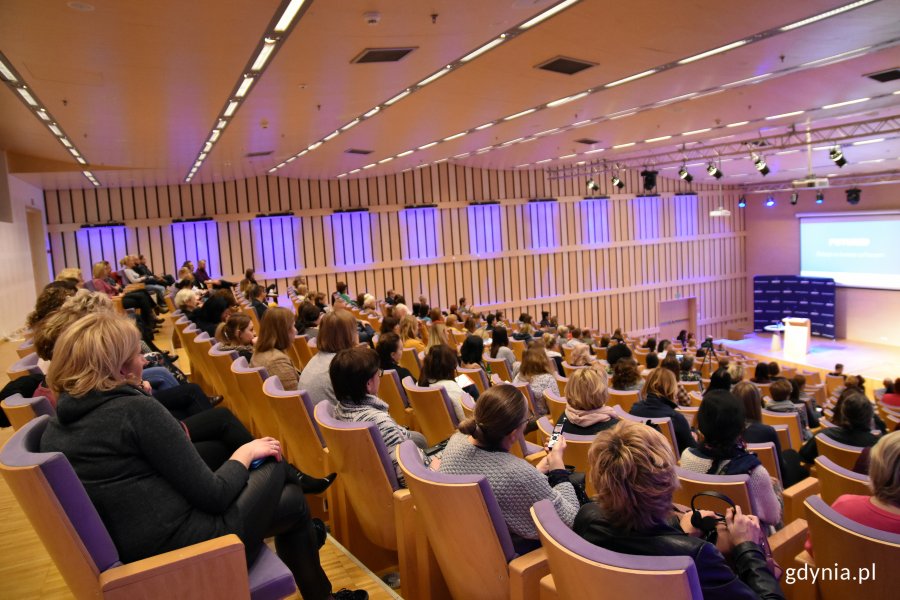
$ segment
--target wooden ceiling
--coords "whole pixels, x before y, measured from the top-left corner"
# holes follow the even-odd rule
[[[193,178],[196,183],[261,175],[378,105],[382,110],[275,172],[281,176],[300,178],[360,177],[400,171],[446,159],[468,166],[493,169],[582,167],[599,173],[618,162],[655,168],[674,178],[681,161],[671,157],[683,151],[696,182],[712,182],[703,165],[725,144],[756,141],[784,132],[868,123],[841,133],[846,165],[839,170],[817,142],[780,156],[778,146],[762,147],[771,172],[765,181],[788,181],[812,173],[860,176],[900,173],[900,80],[881,83],[864,75],[900,67],[900,0],[880,0],[784,33],[780,27],[849,4],[849,0],[727,2],[634,0],[623,5],[599,0],[581,0],[526,31],[516,28],[559,0],[372,0],[368,2],[307,0],[303,12]],[[0,51],[81,152],[102,186],[182,184],[260,42],[288,0],[211,0],[142,2],[135,0],[4,0],[0,5]],[[45,189],[91,186],[77,162],[9,85],[0,91],[0,147],[10,154],[11,171]],[[388,107],[383,102],[509,30],[511,38]],[[763,179],[751,163],[749,145],[745,155],[724,155],[722,185],[758,184]],[[365,48],[415,48],[398,63],[352,64]],[[545,71],[535,67],[560,55],[594,64],[573,76]],[[720,54],[678,66],[676,61],[743,39],[751,42]],[[600,90],[558,107],[544,108],[547,103],[588,90]],[[611,88],[605,84],[661,67],[662,71]],[[401,157],[395,156],[464,131],[471,133]],[[505,122],[501,119],[536,106],[542,109]],[[836,108],[822,107],[862,98],[872,99]],[[851,142],[884,137],[883,142],[854,146]],[[367,12],[378,12],[378,24],[368,24]],[[700,95],[660,105],[662,101],[690,94]],[[498,123],[479,132],[472,129],[490,121]],[[349,149],[372,150],[368,155],[348,154]],[[758,81],[731,84],[772,72]],[[802,114],[766,120],[770,117],[798,111]]]

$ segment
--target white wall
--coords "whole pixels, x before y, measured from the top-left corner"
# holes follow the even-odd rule
[[[0,336],[5,337],[24,326],[25,317],[33,308],[36,297],[36,285],[31,252],[26,215],[26,208],[32,208],[40,211],[42,221],[46,222],[44,214],[44,200],[43,191],[13,176],[8,176],[6,182],[0,181],[0,185],[7,185],[10,193],[12,223],[0,221]]]

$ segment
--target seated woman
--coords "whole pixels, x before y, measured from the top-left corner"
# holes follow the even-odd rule
[[[392,332],[381,334],[375,348],[379,358],[380,366],[382,370],[395,370],[401,382],[407,377],[411,377],[411,372],[397,363],[402,357],[403,347],[399,335]]]
[[[509,346],[509,342],[508,333],[505,327],[497,325],[492,330],[492,341],[490,349],[490,354],[491,358],[501,358],[506,361],[508,370],[511,375],[515,376],[518,366],[515,355]]]
[[[801,447],[799,453],[804,462],[812,464],[819,453],[815,439],[819,436],[826,436],[844,444],[860,447],[867,447],[874,446],[878,438],[872,431],[874,427],[874,407],[867,397],[850,388],[840,399],[839,406],[835,406],[836,426],[823,429]]]
[[[330,364],[337,352],[354,347],[359,343],[357,324],[355,317],[347,310],[340,309],[325,314],[320,321],[319,333],[316,339],[318,351],[306,365],[299,379],[299,389],[306,390],[315,404],[326,400],[335,405],[337,401],[329,373]]]
[[[93,281],[94,291],[104,293],[111,298],[121,295],[122,306],[126,309],[139,309],[140,324],[144,340],[153,340],[154,330],[163,320],[156,317],[154,313],[154,304],[149,294],[138,285],[130,285],[125,289],[130,291],[121,290],[107,282],[107,278],[110,272],[110,268],[107,262],[102,261],[93,264]]]
[[[462,396],[468,393],[455,381],[457,362],[457,355],[449,346],[438,345],[431,348],[426,355],[423,363],[420,378],[418,384],[423,387],[434,386],[439,386],[445,389],[449,397],[457,418],[460,422],[465,419],[462,404]]]
[[[779,378],[772,382],[770,386],[770,392],[772,401],[767,403],[765,409],[781,413],[794,413],[799,415],[801,427],[800,430],[803,441],[809,440],[812,436],[808,426],[808,420],[805,407],[796,405],[790,399],[793,389],[791,384],[787,379]]]
[[[669,417],[673,425],[677,444],[680,452],[697,444],[691,432],[689,424],[683,415],[675,410],[676,404],[677,383],[674,375],[668,369],[658,369],[652,371],[643,389],[643,399],[632,406],[630,414],[644,418],[658,418]]]
[[[476,335],[469,335],[464,341],[460,348],[460,366],[467,369],[478,368],[484,369],[483,357],[484,349],[484,339]]]
[[[420,449],[428,448],[425,436],[418,432],[410,431],[396,423],[389,413],[388,405],[377,396],[382,373],[377,353],[370,348],[363,346],[355,346],[338,351],[328,363],[329,376],[336,400],[334,407],[334,415],[337,420],[348,422],[374,422],[391,457],[396,474],[401,487],[405,487],[405,479],[396,459],[396,446],[411,438]],[[431,464],[431,458],[422,456],[426,465]]]
[[[748,452],[741,437],[745,426],[745,416],[743,404],[727,390],[714,390],[705,396],[698,411],[697,420],[702,442],[696,447],[684,449],[680,462],[681,467],[694,472],[716,475],[750,475],[749,485],[751,504],[754,514],[765,524],[774,526],[782,521],[782,506],[773,486],[772,478],[755,454]]]
[[[629,355],[616,361],[613,367],[613,380],[612,389],[619,391],[642,391],[644,384],[640,374],[640,367],[637,361]]]
[[[61,451],[73,466],[111,536],[124,563],[131,562],[231,533],[237,534],[245,545],[248,564],[254,561],[268,535],[275,535],[278,554],[291,570],[304,598],[330,598],[331,585],[319,561],[317,535],[302,491],[281,460],[280,442],[272,438],[255,439],[237,448],[227,461],[214,472],[203,462],[179,422],[136,387],[140,381],[143,362],[137,330],[125,318],[109,313],[88,315],[69,328],[58,341],[57,356],[48,374],[48,383],[60,396],[58,415],[50,421],[41,441],[41,452]],[[266,461],[253,471],[251,462]]]
[[[806,391],[807,379],[803,374],[796,374],[788,380],[792,387],[790,399],[799,412],[805,412],[807,425],[811,430],[819,427],[819,416],[816,410],[816,405],[815,398]]]
[[[568,433],[580,435],[594,435],[615,425],[619,421],[613,408],[606,405],[608,394],[607,376],[604,369],[590,368],[578,369],[569,379],[566,388],[566,397],[565,422],[562,429],[563,433]]]
[[[896,534],[900,534],[900,432],[896,431],[882,437],[871,449],[868,473],[873,496],[847,495],[840,496],[831,507],[844,516],[864,525]]]
[[[419,321],[414,317],[409,314],[401,318],[399,327],[400,329],[400,335],[403,342],[404,348],[412,348],[418,353],[424,352],[426,348],[419,335]]]
[[[181,311],[184,316],[193,321],[192,315],[199,308],[199,299],[197,293],[191,289],[181,289],[175,294],[174,301],[176,309]]]
[[[193,312],[190,318],[197,326],[201,331],[205,332],[211,337],[215,337],[216,329],[220,323],[225,322],[232,313],[237,312],[237,304],[231,292],[227,290],[221,290],[212,293],[202,306]]]
[[[286,351],[293,343],[296,335],[294,327],[294,320],[293,313],[285,308],[277,307],[267,311],[260,324],[260,330],[250,362],[251,367],[264,367],[269,376],[277,376],[285,390],[293,391],[298,389],[298,372]]]
[[[561,438],[547,456],[543,458],[536,468],[523,459],[508,453],[513,444],[518,443],[531,417],[528,405],[521,393],[513,385],[501,384],[489,388],[478,400],[473,418],[467,419],[460,424],[458,433],[451,437],[441,457],[439,472],[457,475],[484,475],[489,483],[519,552],[535,549],[537,545],[522,540],[538,540],[538,533],[530,514],[531,505],[546,498],[553,503],[559,516],[567,525],[571,525],[579,507],[579,502],[564,463],[565,439]]]
[[[750,381],[754,383],[760,384],[764,383],[766,384],[771,383],[771,379],[769,377],[769,367],[768,363],[760,362],[755,366],[754,377]]]
[[[570,360],[568,361],[571,366],[590,366],[595,361],[594,357],[590,354],[590,349],[588,345],[583,343],[578,342],[578,343],[573,344],[570,354]]]
[[[452,335],[448,330],[447,326],[443,323],[437,322],[439,323],[431,323],[428,327],[428,340],[425,346],[425,352],[436,346],[442,345],[450,348],[449,336]]]
[[[251,306],[256,313],[258,319],[261,320],[269,307],[266,302],[267,291],[263,286],[254,283],[248,290],[247,299],[250,300]]]
[[[575,520],[573,530],[592,544],[620,553],[648,556],[690,556],[694,561],[703,596],[707,600],[784,599],[777,580],[768,569],[764,552],[757,542],[762,535],[757,517],[730,508],[726,514],[725,522],[733,547],[730,552],[733,569],[716,546],[702,539],[702,534],[690,525],[690,511],[680,517],[673,513],[672,496],[678,482],[675,468],[676,460],[666,439],[654,429],[638,423],[623,421],[614,427],[597,435],[589,452],[590,474],[598,493],[596,502],[582,506]]]
[[[536,419],[548,414],[548,410],[544,396],[544,392],[549,391],[559,396],[559,388],[555,376],[556,370],[555,365],[547,356],[542,343],[534,342],[525,352],[519,369],[514,379],[514,383],[527,383],[532,392]]]
[[[690,406],[691,402],[690,397],[687,391],[681,383],[680,377],[681,371],[681,366],[679,361],[673,352],[668,352],[661,362],[660,366],[671,371],[676,378],[677,386],[676,403],[680,406]]]
[[[310,302],[303,302],[299,307],[295,327],[298,335],[305,335],[310,341],[316,338],[318,334],[318,325],[323,313],[315,305]]]
[[[234,351],[248,360],[252,360],[256,335],[251,318],[243,313],[237,313],[230,316],[226,322],[219,325],[215,338],[223,345],[219,348],[224,351]]]

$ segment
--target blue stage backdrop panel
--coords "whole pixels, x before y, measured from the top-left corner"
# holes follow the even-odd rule
[[[93,264],[105,260],[109,261],[113,271],[120,270],[119,260],[128,254],[128,239],[130,232],[125,226],[120,225],[116,226],[107,226],[89,227],[78,229],[76,235],[79,265],[83,278],[87,280],[92,279]]]
[[[440,256],[439,214],[436,207],[420,207],[416,208],[410,207],[400,212],[399,217],[401,228],[401,234],[400,238],[403,259],[408,260],[433,259]]]
[[[478,205],[468,205],[467,210],[467,216],[469,236],[469,247],[471,255],[482,256],[501,252],[503,248],[502,232],[504,228],[503,219],[503,212],[499,204],[480,204]]]
[[[582,245],[590,245],[607,244],[610,240],[609,234],[610,230],[609,207],[609,199],[584,199],[579,203],[582,228]]]
[[[300,268],[298,257],[298,248],[301,243],[299,231],[299,218],[289,215],[260,217],[254,218],[252,222],[254,243],[254,264],[256,271],[263,273],[266,279],[289,277]]]
[[[207,273],[214,278],[219,277],[221,273],[217,221],[211,220],[204,220],[171,223],[172,240],[175,252],[175,263],[173,273],[177,274],[183,263],[189,260],[193,262],[195,269],[199,260],[207,260]]]
[[[550,249],[558,247],[559,211],[559,204],[555,201],[539,201],[525,205],[528,225],[528,249],[536,250],[541,249]]]
[[[326,218],[328,234],[333,246],[334,265],[340,267],[368,264],[373,262],[373,251],[371,238],[372,228],[370,212],[365,211],[352,211],[335,213]]]
[[[809,318],[811,323],[811,334],[816,336],[835,339],[835,281],[830,278],[805,277],[789,275],[754,276],[754,331],[763,332],[765,326],[778,323],[786,317]]]

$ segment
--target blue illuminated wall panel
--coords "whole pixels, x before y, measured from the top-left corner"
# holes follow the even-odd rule
[[[467,215],[469,235],[469,244],[470,254],[481,255],[496,253],[502,251],[502,213],[500,205],[496,204],[472,205],[467,207]]]
[[[699,222],[699,198],[695,195],[676,195],[672,200],[675,206],[675,217],[676,237],[695,236],[699,234],[698,228]]]
[[[105,260],[110,262],[114,271],[119,269],[119,260],[128,254],[127,246],[129,231],[125,226],[112,226],[108,227],[98,227],[77,229],[76,236],[79,264],[82,271],[82,276],[86,279],[92,279],[93,264]]]
[[[401,227],[401,243],[403,260],[412,260],[436,258],[440,255],[439,242],[439,218],[437,209],[433,207],[406,209],[398,213]]]
[[[534,202],[526,205],[526,213],[528,220],[529,241],[528,248],[533,249],[543,249],[554,248],[558,246],[559,207],[557,202]]]
[[[175,254],[175,263],[173,272],[177,274],[178,270],[185,261],[191,260],[196,268],[199,260],[207,260],[207,273],[213,278],[220,276],[221,272],[219,249],[219,241],[217,233],[217,223],[213,221],[198,221],[194,222],[171,223],[171,231]]]
[[[371,220],[369,212],[361,211],[359,212],[337,213],[326,217],[326,226],[333,249],[334,266],[349,266],[373,263],[373,254],[371,238]]]
[[[660,238],[660,211],[661,199],[658,197],[638,197],[628,201],[631,213],[635,215],[634,221],[635,225],[634,239],[639,240],[646,240]]]
[[[291,216],[275,216],[271,217],[259,217],[252,220],[252,232],[254,243],[254,268],[259,272],[265,273],[266,278],[288,277],[294,274],[299,268],[298,249],[301,245],[299,233],[300,229],[299,218]]]
[[[609,199],[584,199],[579,204],[580,215],[582,226],[582,244],[587,245],[592,245],[608,243],[610,239],[609,206]]]

